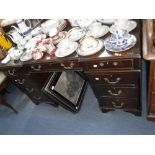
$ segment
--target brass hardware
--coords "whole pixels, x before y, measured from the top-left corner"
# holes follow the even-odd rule
[[[111,95],[115,96],[119,96],[122,92],[122,90],[119,90],[118,93],[114,93],[110,90],[108,90],[108,93]]]
[[[123,107],[124,103],[123,102],[119,105],[116,105],[116,103],[112,101],[112,103],[113,107],[119,109]]]
[[[8,70],[8,74],[13,76],[15,72],[15,68],[11,69],[13,70]]]
[[[118,65],[118,62],[113,62],[113,65],[116,66]]]
[[[118,77],[117,76],[116,81],[111,81],[107,78],[104,78],[105,81],[110,84],[114,84],[119,83],[119,82],[121,79],[122,78]]]
[[[96,81],[100,80],[100,78],[96,77],[95,79]]]
[[[60,65],[63,67],[65,68],[63,69],[72,69],[74,65],[74,63],[72,61],[69,65],[69,66],[64,65],[66,64],[61,63]]]
[[[94,68],[97,68],[97,65],[93,65]]]
[[[104,65],[103,61],[102,63],[101,61],[100,66],[103,67]]]
[[[42,66],[40,65],[39,65],[36,67],[35,68],[32,64],[31,69],[33,69],[35,71],[40,71]]]
[[[19,83],[18,84],[22,85],[23,83],[24,85],[25,79],[17,79],[14,81]]]

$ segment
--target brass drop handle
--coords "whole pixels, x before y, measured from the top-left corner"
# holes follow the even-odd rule
[[[15,72],[15,68],[11,69],[13,70],[8,70],[8,74],[13,76]]]
[[[72,69],[74,65],[74,63],[72,61],[69,65],[69,66],[64,65],[66,64],[61,63],[60,65],[66,69]]]
[[[35,68],[32,64],[31,69],[33,69],[35,71],[40,71],[42,66],[40,65],[39,65],[36,67]]]
[[[111,81],[107,78],[104,78],[105,81],[110,84],[114,84],[119,83],[119,81],[122,79],[119,77],[117,77],[115,81]]]
[[[113,107],[119,109],[123,107],[124,103],[123,102],[119,105],[116,105],[116,103],[112,101],[112,103]]]
[[[25,79],[17,79],[14,81],[19,83],[18,84],[22,85],[23,83],[24,85]]]
[[[108,90],[108,93],[111,95],[115,96],[119,96],[122,92],[122,90],[119,90],[118,93],[114,93],[110,90]]]

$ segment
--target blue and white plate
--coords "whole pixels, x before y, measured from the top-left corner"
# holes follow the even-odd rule
[[[117,40],[114,36],[113,38],[113,35],[112,35],[105,40],[104,43],[105,49],[112,52],[118,52],[125,51],[130,49],[136,44],[137,40],[135,36],[133,35],[128,34],[128,36],[124,38],[120,39]]]

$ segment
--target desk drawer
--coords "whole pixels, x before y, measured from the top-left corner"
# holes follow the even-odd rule
[[[109,73],[109,72],[107,73],[103,72],[97,73],[94,72],[94,73],[87,74],[89,79],[91,79],[89,80],[95,84],[104,84],[109,85],[124,84],[138,85],[139,83],[139,72],[113,72]]]
[[[74,63],[76,62],[66,62],[64,63],[44,63],[46,64],[40,63],[41,64],[37,63],[36,64],[26,65],[24,66],[26,71],[33,72],[42,72],[51,71],[62,70],[66,70],[79,69],[80,67],[79,63],[78,62]]]
[[[140,107],[140,103],[139,103],[138,99],[126,98],[125,99],[119,98],[113,98],[101,97],[99,98],[98,98],[100,106],[101,107],[107,108],[120,109],[138,109]]]
[[[99,69],[103,70],[110,69],[133,69],[133,60],[131,59],[125,59],[123,60],[113,60],[103,61],[99,61],[87,62],[87,70],[92,70],[96,69],[94,70]]]
[[[102,96],[117,97],[130,97],[134,98],[135,96],[135,98],[139,96],[139,89],[137,88],[121,87],[107,87],[104,85],[96,85],[94,88],[94,89],[96,96]]]

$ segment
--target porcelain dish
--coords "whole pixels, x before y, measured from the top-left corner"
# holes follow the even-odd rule
[[[90,27],[87,33],[87,36],[93,36],[94,38],[98,38],[102,37],[108,33],[109,31],[109,27],[107,26],[102,25],[100,26],[96,26]]]
[[[70,55],[76,51],[78,47],[78,43],[76,42],[71,41],[67,39],[65,39],[61,41],[58,45],[58,47],[55,53],[55,56],[58,57],[65,57]]]
[[[83,56],[87,56],[95,54],[100,51],[103,47],[104,45],[102,40],[98,39],[94,39],[90,41],[85,41],[87,42],[83,41],[81,42],[77,51],[78,55]]]
[[[76,27],[72,28],[72,29],[68,31],[67,36],[67,38],[71,40],[72,41],[77,41],[84,37],[86,33],[85,29],[82,29],[78,27]]]
[[[121,29],[127,30],[129,32],[133,30],[137,27],[137,23],[134,21],[129,20],[124,26],[125,27],[121,27]],[[110,28],[110,31],[111,33],[115,33],[115,30],[116,32],[119,28],[120,30],[120,27],[114,24],[114,26],[113,24]]]
[[[115,19],[99,19],[98,21],[104,24],[106,24],[110,25],[114,23]]]
[[[133,35],[128,34],[128,36],[122,39],[116,40],[115,36],[114,38],[113,35],[107,38],[104,42],[105,49],[112,52],[118,52],[125,51],[130,49],[136,44],[137,40],[135,36]]]

